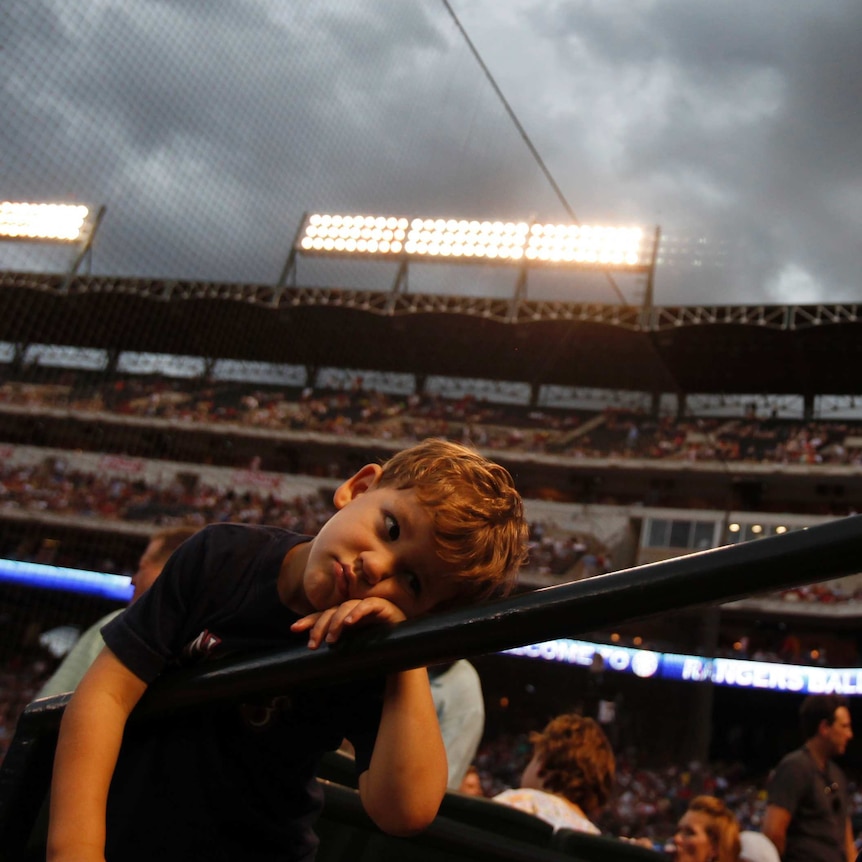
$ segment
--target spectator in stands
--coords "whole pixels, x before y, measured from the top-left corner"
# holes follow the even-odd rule
[[[607,803],[614,787],[615,759],[610,743],[598,723],[590,718],[571,713],[558,716],[549,722],[541,733],[532,733],[533,756],[522,774],[519,788],[507,790],[495,796],[495,800],[535,815],[552,824],[556,829],[563,828],[599,835],[600,829],[591,821]]]
[[[740,846],[740,831],[736,818],[720,799],[710,796],[698,796],[691,800],[687,810],[680,820],[673,838],[673,852],[675,862],[739,862]]]
[[[468,768],[474,759],[484,731],[485,720],[484,701],[479,675],[471,663],[463,659],[454,662],[433,666],[428,669],[432,695],[446,751],[449,770],[447,788],[454,791],[460,787]]]
[[[477,768],[471,765],[467,770],[458,789],[462,794],[473,796],[484,797],[484,791],[481,780],[481,777]]]
[[[122,607],[104,616],[84,632],[56,670],[39,691],[38,698],[73,691],[86,671],[104,647],[104,641],[101,635],[101,628],[122,612]],[[197,531],[194,527],[177,527],[160,531],[153,535],[139,561],[137,570],[132,577],[133,592],[130,605],[139,599],[155,582],[171,554],[187,539]]]
[[[769,799],[762,831],[772,840],[785,862],[853,862],[857,854],[851,822],[847,778],[832,758],[843,754],[853,735],[847,698],[833,695],[811,695],[804,700],[800,709],[800,723],[805,741],[802,747],[786,755],[779,763],[769,782]]]
[[[171,557],[161,576],[145,596],[103,629],[107,645],[80,683],[65,712],[55,758],[48,854],[51,860],[98,858],[127,862],[195,859],[308,860],[317,844],[311,825],[321,805],[315,774],[321,755],[349,738],[356,752],[359,794],[366,811],[383,831],[405,835],[424,828],[435,816],[445,791],[448,765],[424,668],[240,705],[184,711],[152,725],[126,726],[126,719],[147,687],[170,664],[188,664],[244,651],[305,643],[312,649],[336,643],[344,633],[362,625],[392,625],[442,606],[469,603],[510,587],[526,551],[527,529],[521,500],[507,471],[467,448],[440,440],[427,440],[380,464],[367,464],[337,488],[333,500],[338,511],[313,539],[273,527],[219,524],[203,528]]]

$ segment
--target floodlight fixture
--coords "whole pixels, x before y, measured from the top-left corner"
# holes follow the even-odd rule
[[[73,277],[77,272],[84,258],[90,255],[97,230],[105,213],[105,205],[94,209],[82,204],[43,203],[2,201],[0,205],[0,241],[24,243],[51,243],[75,246],[74,256],[66,273],[65,281],[60,289],[61,294],[67,292]]]
[[[92,230],[91,210],[87,206],[50,203],[30,203],[3,201],[0,205],[0,238],[17,242],[35,241],[65,243],[75,243],[84,241]]]
[[[295,253],[312,256],[345,256],[357,258],[392,259],[400,261],[497,264],[533,267],[547,266],[647,272],[654,262],[654,234],[637,227],[619,227],[592,225],[412,217],[313,213],[306,216],[298,232],[294,248]]]

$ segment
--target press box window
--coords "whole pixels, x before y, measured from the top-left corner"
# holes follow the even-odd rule
[[[701,550],[713,547],[714,543],[715,526],[713,522],[704,521],[651,519],[648,525],[646,547],[666,547],[696,550]]]

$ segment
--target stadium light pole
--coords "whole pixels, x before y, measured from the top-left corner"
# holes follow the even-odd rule
[[[106,207],[102,205],[97,210],[82,204],[40,203],[3,201],[0,205],[0,240],[19,243],[73,244],[76,250],[60,292],[67,292],[71,279],[77,272],[85,256],[91,252],[96,233],[104,215]]]
[[[645,323],[646,325],[649,321],[654,303],[654,287],[656,266],[661,237],[660,227],[656,225],[655,229],[652,248],[652,256],[648,270],[646,274],[646,285],[645,289],[643,307],[645,314]]]
[[[300,224],[296,231],[286,260],[276,284],[276,299],[281,292],[287,285],[289,280],[292,287],[296,285],[296,263],[297,249],[299,245],[303,225],[307,222],[309,214],[306,211]]]
[[[513,300],[525,299],[527,274],[531,269],[562,268],[584,271],[609,271],[642,274],[649,280],[654,271],[658,236],[638,227],[616,227],[599,225],[545,223],[535,220],[515,222],[511,221],[356,214],[305,213],[278,284],[282,288],[293,273],[297,256],[392,261],[400,265],[392,292],[404,291],[409,263],[477,264],[510,267],[519,270]],[[646,293],[651,296],[650,284]]]

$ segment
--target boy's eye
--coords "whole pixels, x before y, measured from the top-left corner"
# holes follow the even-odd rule
[[[396,541],[400,535],[400,527],[396,519],[391,514],[384,514],[384,526],[387,537],[392,541]]]

